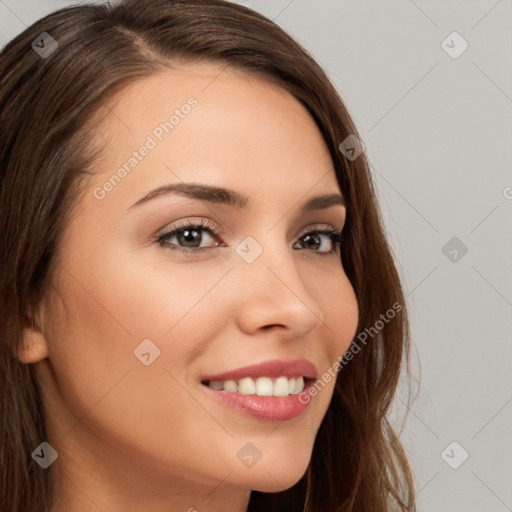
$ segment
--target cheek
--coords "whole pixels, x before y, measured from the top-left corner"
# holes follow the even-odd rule
[[[125,279],[120,266],[105,264],[95,272],[89,272],[77,261],[76,268],[82,270],[71,277],[72,267],[62,274],[58,284],[64,301],[51,336],[50,357],[65,408],[71,413],[69,423],[64,425],[61,432],[65,438],[87,446],[101,459],[104,455],[98,443],[89,443],[91,436],[102,439],[103,446],[120,453],[129,452],[133,460],[172,472],[172,468],[205,468],[201,471],[190,469],[189,477],[204,479],[212,484],[207,473],[214,474],[220,461],[227,458],[236,466],[237,443],[227,450],[223,444],[230,439],[222,425],[212,419],[205,408],[193,397],[195,391],[186,371],[202,340],[209,340],[207,330],[215,327],[202,320],[199,324],[194,313],[202,316],[207,311],[217,311],[216,316],[223,315],[215,307],[215,296],[207,293],[218,279],[213,271],[204,276],[196,273],[197,283],[190,283],[190,274],[174,272],[169,280],[155,279],[149,274],[134,273],[132,279]],[[151,364],[147,366],[133,354],[143,339],[151,339],[161,353],[153,360],[155,347],[149,346]],[[158,272],[159,277],[166,274],[161,267]]]
[[[142,379],[153,378],[155,373],[148,370],[155,367],[184,370],[195,355],[199,340],[209,340],[217,327],[225,324],[217,319],[228,314],[220,309],[219,305],[227,302],[226,296],[220,301],[215,286],[226,272],[225,267],[190,266],[180,272],[177,265],[148,263],[136,259],[129,253],[121,254],[113,252],[112,254],[96,254],[96,259],[68,258],[68,263],[58,276],[56,286],[59,290],[58,314],[50,346],[52,362],[68,374],[69,378],[87,389],[87,404],[94,403],[104,390],[108,389],[131,368],[147,370]]]
[[[321,349],[323,363],[319,369],[318,378],[309,392],[309,396],[304,396],[304,400],[311,400],[313,406],[318,408],[318,416],[323,418],[329,406],[338,376],[338,367],[336,363],[340,361],[350,345],[356,334],[359,317],[358,305],[354,290],[346,274],[342,272],[329,280],[323,280],[324,291],[316,290],[319,303],[324,314],[323,327],[323,333]]]
[[[190,316],[197,316],[197,311],[201,310],[200,323],[208,323],[214,314],[218,314],[221,301],[216,301],[222,279],[231,268],[229,264],[196,265],[171,263],[163,258],[158,259],[112,248],[90,259],[68,258],[73,263],[67,265],[58,285],[74,313],[67,318],[82,329],[95,331],[99,338],[131,338],[133,342],[147,338],[171,337],[185,321],[194,328],[199,322],[190,322]],[[214,304],[212,308],[204,308],[205,303]]]
[[[359,318],[359,313],[357,299],[353,288],[343,269],[338,273],[322,279],[317,279],[311,284],[314,295],[324,315],[323,326],[326,335],[325,345],[331,365],[341,356],[345,353],[356,334]]]
[[[198,416],[197,408],[177,382],[190,384],[187,369],[198,355],[225,325],[230,312],[230,298],[220,286],[223,277],[231,267],[227,265],[181,265],[136,259],[128,250],[123,254],[106,251],[89,258],[69,255],[55,283],[62,299],[57,299],[58,313],[50,341],[50,357],[66,401],[78,418],[94,406],[93,414],[103,412],[106,419],[122,426],[133,413],[134,425],[141,425],[141,418],[136,411],[143,411],[146,418],[157,415],[156,403],[161,405],[160,412],[171,430],[176,421],[171,412],[179,409],[185,417],[187,411]],[[161,417],[155,424],[163,423]]]

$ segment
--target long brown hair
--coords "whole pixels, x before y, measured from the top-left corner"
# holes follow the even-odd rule
[[[329,148],[340,189],[347,200],[347,217],[341,259],[357,296],[360,315],[358,333],[372,332],[364,347],[354,339],[360,350],[339,372],[332,401],[318,432],[310,464],[303,478],[287,491],[271,494],[252,492],[249,511],[329,512],[415,511],[412,474],[404,451],[386,416],[403,366],[409,369],[409,328],[402,286],[385,235],[365,153],[354,159],[338,148],[347,137],[359,134],[337,92],[315,60],[275,23],[248,8],[221,0],[122,0],[115,4],[85,4],[61,9],[34,23],[6,45],[0,55],[0,288],[0,408],[0,509],[4,512],[49,512],[53,496],[51,471],[43,470],[31,459],[31,453],[45,438],[45,423],[32,365],[20,363],[16,355],[22,340],[22,328],[34,319],[34,311],[51,284],[52,266],[70,207],[78,199],[88,173],[101,151],[91,143],[89,120],[110,97],[131,83],[172,67],[173,59],[216,62],[257,75],[280,85],[302,103],[313,117]],[[377,330],[373,324],[395,304],[394,317]]]

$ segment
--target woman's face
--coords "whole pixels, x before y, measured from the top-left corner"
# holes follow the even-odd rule
[[[94,135],[105,147],[104,159],[94,169],[84,197],[76,204],[61,243],[53,282],[54,300],[44,308],[46,354],[36,366],[43,393],[50,444],[59,452],[59,465],[73,475],[93,474],[106,485],[123,485],[126,493],[142,492],[159,483],[201,487],[210,492],[218,485],[274,492],[295,484],[307,469],[316,434],[329,405],[334,386],[332,378],[304,409],[297,396],[302,375],[319,379],[347,349],[356,331],[358,312],[354,292],[342,266],[336,243],[331,241],[329,231],[342,231],[346,210],[339,200],[317,201],[308,209],[301,208],[316,196],[340,194],[329,152],[311,116],[289,93],[261,79],[212,64],[189,64],[128,86],[106,109],[108,122]],[[185,184],[195,184],[197,189],[174,189]],[[211,188],[232,190],[232,195]],[[328,233],[310,233],[325,228]]]

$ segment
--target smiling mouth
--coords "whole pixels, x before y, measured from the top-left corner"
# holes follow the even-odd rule
[[[255,379],[250,377],[247,377],[236,380],[232,379],[224,380],[202,380],[202,384],[216,391],[224,391],[230,393],[238,393],[243,395],[247,395],[283,397],[299,394],[311,379],[303,376],[291,377],[281,376],[274,378],[263,376]]]

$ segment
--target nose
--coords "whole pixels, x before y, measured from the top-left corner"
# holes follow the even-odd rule
[[[236,315],[239,327],[247,334],[253,334],[259,330],[267,330],[271,328],[281,329],[280,335],[296,338],[304,335],[323,324],[324,316],[322,309],[309,290],[297,266],[296,257],[293,253],[293,249],[280,247],[282,249],[273,249],[265,248],[262,254],[251,265],[241,261],[237,262],[236,280],[245,288],[238,295],[239,299]]]

